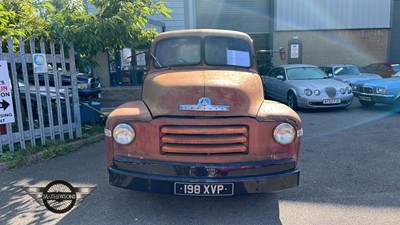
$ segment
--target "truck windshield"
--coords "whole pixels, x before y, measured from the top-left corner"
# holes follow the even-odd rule
[[[250,46],[247,41],[241,39],[225,37],[220,37],[214,36],[216,37],[207,37],[205,40],[205,47],[204,45],[205,53],[205,60],[206,64],[210,65],[227,66],[244,67],[249,68],[251,65],[251,61]]]
[[[157,45],[155,52],[155,56],[159,63],[154,64],[157,68],[175,66],[196,65],[201,62],[201,39],[197,37],[180,37],[178,38],[171,38],[160,41]]]

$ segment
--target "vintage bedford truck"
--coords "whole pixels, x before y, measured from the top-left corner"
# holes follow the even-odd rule
[[[109,179],[111,185],[140,191],[181,195],[208,196],[227,196],[254,193],[273,192],[295,187],[299,185],[299,171],[297,167],[301,138],[303,132],[300,118],[293,110],[282,104],[272,101],[264,100],[263,85],[260,77],[257,72],[256,55],[252,39],[246,34],[234,31],[201,29],[195,30],[172,31],[158,35],[151,44],[148,73],[144,79],[141,100],[128,102],[115,109],[108,117],[105,130]]]

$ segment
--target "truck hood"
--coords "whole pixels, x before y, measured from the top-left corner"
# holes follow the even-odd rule
[[[213,70],[209,70],[173,71],[169,70],[160,73],[148,74],[144,82],[143,87],[142,99],[150,110],[153,117],[166,116],[202,116],[213,117],[242,116],[256,117],[258,111],[264,99],[261,78],[255,73],[241,71]]]

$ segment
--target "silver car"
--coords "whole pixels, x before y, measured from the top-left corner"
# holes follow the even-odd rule
[[[334,79],[344,82],[348,84],[351,84],[357,81],[362,80],[378,79],[382,79],[382,77],[376,74],[368,73],[361,73],[357,66],[346,64],[328,64],[330,65],[326,65],[320,66],[321,69],[330,76],[333,76]]]
[[[348,84],[332,79],[318,67],[313,65],[299,64],[289,64],[273,68],[267,75],[263,77],[263,81],[266,97],[280,101],[287,104],[290,107],[294,109],[299,108],[319,108],[342,107],[346,107],[350,105],[353,98],[352,89]]]

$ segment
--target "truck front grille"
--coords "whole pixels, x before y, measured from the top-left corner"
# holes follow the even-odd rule
[[[98,88],[100,83],[100,81],[98,77],[92,77],[94,78],[89,78],[89,79],[88,83],[90,84],[90,88]]]
[[[163,126],[161,129],[161,153],[190,154],[230,154],[235,153],[246,154],[248,151],[248,128],[245,126],[237,126]]]

